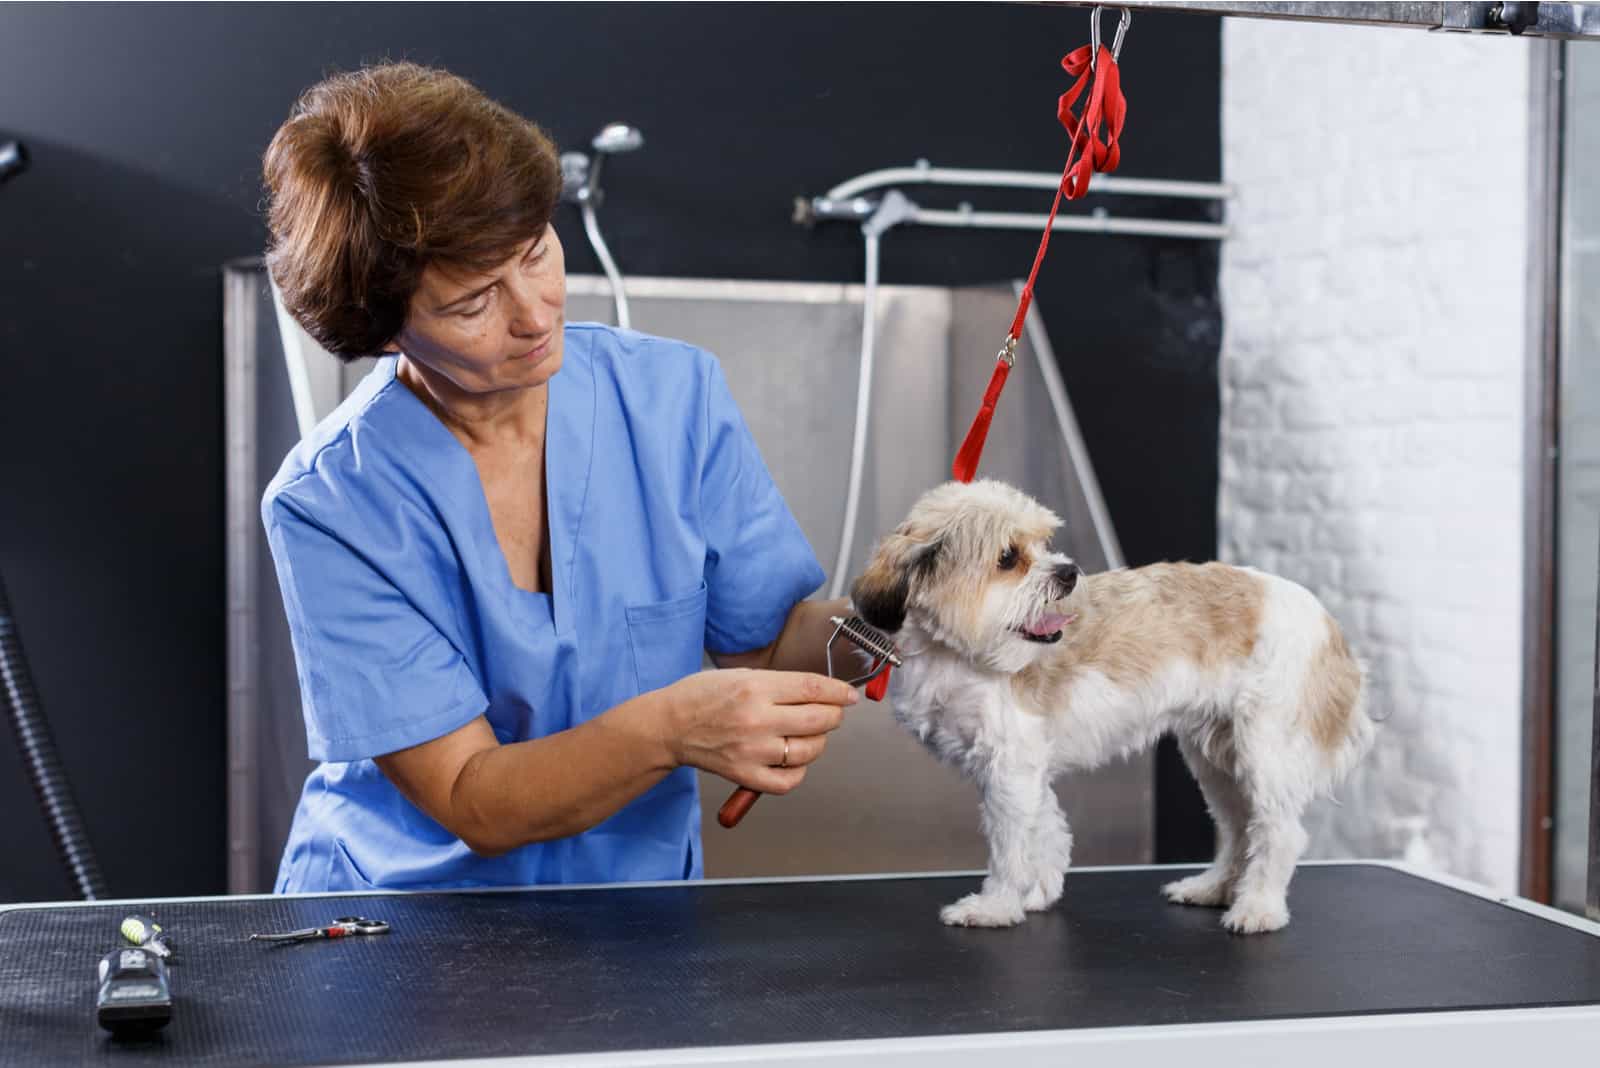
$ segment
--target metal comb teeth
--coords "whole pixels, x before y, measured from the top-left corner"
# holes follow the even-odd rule
[[[836,626],[829,640],[826,652],[828,673],[833,676],[832,655],[833,642],[841,633],[874,658],[874,662],[866,674],[850,681],[851,685],[871,678],[882,670],[885,664],[901,666],[902,660],[890,639],[858,617],[831,616],[828,620]]]
[[[842,632],[859,646],[877,657],[888,660],[892,665],[901,666],[901,659],[889,638],[859,617],[844,618],[835,616],[829,618]]]

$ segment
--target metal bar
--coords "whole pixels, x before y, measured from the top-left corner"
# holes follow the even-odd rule
[[[1059,428],[1072,470],[1084,495],[1107,570],[1122,569],[1126,563],[1090,457],[1063,381],[1055,353],[1049,341],[1038,307],[1031,304],[1025,319],[1025,332]],[[1025,283],[1016,280],[1013,284],[1014,294],[1020,299]]]
[[[258,260],[229,264],[224,270],[224,354],[226,538],[227,761],[228,888],[233,894],[257,889],[259,854],[258,722],[259,706],[256,618],[257,534],[260,522],[256,492],[257,474],[255,389],[256,379],[255,346],[260,277]],[[292,337],[284,337],[285,346],[296,344]]]
[[[1588,834],[1588,868],[1586,900],[1586,914],[1593,920],[1600,921],[1600,606],[1597,606],[1596,643],[1596,663],[1591,744],[1590,807]]]
[[[1144,11],[1168,11],[1226,16],[1344,24],[1357,24],[1458,32],[1499,33],[1562,39],[1600,39],[1600,5],[1561,3],[1471,3],[1449,2],[1422,3],[1354,2],[1301,3],[1289,2],[1214,2],[1199,0],[1183,3],[1134,1],[1120,5]],[[1527,20],[1520,30],[1513,27],[1519,16]],[[1069,6],[1090,7],[1095,5],[1070,0]]]
[[[1120,234],[1214,240],[1221,240],[1230,235],[1230,228],[1225,224],[1139,219],[1123,219],[1100,215],[1080,216],[1058,216],[1053,225],[1053,230],[1111,234]],[[918,209],[908,221],[919,224],[963,228],[987,228],[1039,230],[1047,223],[1048,215],[1041,214]]]
[[[908,184],[931,184],[995,188],[1028,188],[1052,190],[1061,184],[1061,175],[1056,173],[987,169],[948,168],[931,166],[926,160],[919,160],[915,166],[890,168],[869,172],[850,179],[830,189],[825,196],[831,200],[845,200],[885,186]],[[1225,183],[1196,182],[1123,177],[1096,174],[1087,192],[1126,196],[1151,196],[1198,199],[1227,199],[1233,196],[1232,186]]]
[[[1123,234],[1209,240],[1221,240],[1230,235],[1227,224],[1116,218],[1098,212],[1087,216],[1057,216],[1052,230],[1110,234]],[[905,223],[942,227],[1040,230],[1049,217],[1041,213],[983,212],[964,210],[940,210],[915,208],[904,218]],[[865,221],[876,209],[878,201],[863,196],[841,201],[818,197],[810,200],[796,199],[795,222],[807,224],[825,220]]]
[[[1557,454],[1559,395],[1559,307],[1561,188],[1562,44],[1552,41],[1536,43],[1530,51],[1529,250],[1525,281],[1527,346],[1524,437],[1523,726],[1520,894],[1548,904],[1553,896],[1553,733],[1555,729],[1555,569]]]

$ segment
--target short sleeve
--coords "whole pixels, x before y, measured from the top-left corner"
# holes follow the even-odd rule
[[[465,725],[488,708],[488,699],[463,657],[439,629],[418,610],[376,564],[280,495],[263,502],[263,516],[296,656],[310,758],[338,762],[368,759],[429,741]]]
[[[707,387],[704,460],[701,469],[701,507],[707,546],[705,574],[707,597],[706,648],[713,653],[740,653],[763,647],[777,639],[792,607],[818,588],[826,577],[813,551],[771,477],[718,365],[712,360]]]

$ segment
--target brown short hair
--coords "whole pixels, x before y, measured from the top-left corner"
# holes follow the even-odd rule
[[[263,157],[269,236],[267,266],[291,315],[328,351],[345,360],[376,354],[399,333],[423,270],[429,264],[479,271],[495,267],[548,224],[561,186],[556,146],[539,127],[490,99],[467,81],[446,72],[409,63],[387,63],[354,72],[336,74],[304,91]]]

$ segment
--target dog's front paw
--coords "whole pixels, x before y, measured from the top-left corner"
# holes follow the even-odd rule
[[[1024,919],[1025,914],[1021,898],[1011,895],[973,893],[941,909],[940,918],[945,925],[976,927],[1006,927],[1016,925]]]
[[[1222,917],[1222,925],[1231,932],[1242,934],[1261,933],[1279,930],[1286,926],[1290,917],[1289,911],[1282,898],[1256,897],[1240,897]]]
[[[1047,870],[1040,873],[1038,881],[1023,899],[1023,906],[1026,911],[1042,911],[1050,908],[1062,897],[1064,885],[1064,872],[1056,870]]]
[[[1231,904],[1232,893],[1228,881],[1208,871],[1166,884],[1162,889],[1167,899],[1174,904],[1208,907],[1223,907]]]

